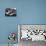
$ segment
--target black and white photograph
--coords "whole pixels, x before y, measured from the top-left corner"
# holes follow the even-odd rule
[[[32,46],[30,45],[35,43],[36,44],[44,42],[46,42],[46,25],[37,25],[25,24],[21,24],[19,25],[18,26],[18,30],[19,36],[18,34],[20,45],[20,46]],[[28,44],[29,45],[27,45],[27,44]]]
[[[6,8],[5,11],[5,16],[16,16],[16,8]]]

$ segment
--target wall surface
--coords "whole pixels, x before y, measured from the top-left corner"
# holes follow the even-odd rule
[[[46,0],[0,0],[0,44],[7,44],[8,43],[8,39],[7,39],[9,32],[16,32],[17,33],[18,32],[17,28],[17,24],[46,24]],[[15,8],[16,6],[17,10],[17,16],[15,17],[5,17],[4,13],[4,9],[8,7],[9,8],[10,7],[11,8]],[[17,43],[17,38],[16,41]]]

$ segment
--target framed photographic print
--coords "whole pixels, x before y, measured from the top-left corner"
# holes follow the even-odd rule
[[[16,8],[6,8],[5,11],[5,16],[16,16]]]
[[[46,25],[38,25],[34,24],[36,25],[31,24],[33,25],[29,24],[22,24],[18,25],[18,32],[19,36],[18,34],[19,40],[19,41],[23,40],[27,40],[36,41],[46,41]]]

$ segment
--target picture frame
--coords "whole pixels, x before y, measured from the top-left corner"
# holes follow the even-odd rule
[[[16,8],[6,8],[5,11],[5,16],[16,16]]]

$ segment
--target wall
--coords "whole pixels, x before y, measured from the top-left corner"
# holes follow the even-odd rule
[[[9,42],[8,41],[7,37],[10,31],[11,32],[16,32],[17,34],[17,24],[46,24],[46,0],[0,0],[0,10],[1,8],[0,13],[0,44],[4,44]],[[17,16],[15,17],[5,17],[4,13],[4,9],[8,7],[15,8],[16,6],[17,10]],[[16,41],[17,43],[17,40]]]

